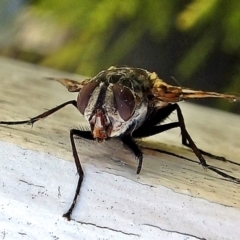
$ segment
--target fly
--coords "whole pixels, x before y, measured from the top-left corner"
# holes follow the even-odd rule
[[[149,137],[174,128],[180,128],[182,139],[182,144],[190,148],[197,157],[203,167],[210,170],[235,183],[240,183],[240,180],[223,172],[216,168],[207,164],[203,156],[207,153],[198,149],[189,134],[186,128],[181,110],[177,102],[184,100],[210,97],[227,99],[234,102],[240,99],[234,95],[228,95],[211,92],[196,91],[191,89],[174,86],[169,85],[159,78],[156,73],[151,73],[146,70],[138,68],[120,67],[110,67],[109,69],[102,71],[92,78],[81,81],[76,81],[68,79],[56,78],[49,78],[61,83],[71,92],[78,92],[77,100],[73,100],[66,102],[39,115],[28,120],[20,121],[0,121],[0,124],[10,125],[25,124],[29,124],[33,125],[38,120],[43,119],[57,111],[68,105],[72,105],[79,110],[89,124],[91,131],[86,131],[75,129],[70,129],[70,139],[74,158],[79,178],[73,201],[69,209],[63,216],[70,220],[72,212],[75,206],[80,190],[84,175],[75,144],[75,137],[102,142],[113,138],[117,138],[133,152],[138,161],[137,174],[141,172],[143,157],[142,152],[135,140],[140,138]],[[170,123],[162,124],[164,121],[173,111],[177,112],[178,121]]]

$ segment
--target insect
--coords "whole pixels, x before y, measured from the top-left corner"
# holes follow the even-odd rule
[[[75,206],[80,190],[84,175],[75,144],[75,137],[102,142],[114,138],[119,138],[134,154],[138,161],[137,174],[141,172],[143,157],[142,152],[135,140],[140,138],[147,137],[166,131],[173,128],[180,128],[182,139],[182,144],[192,149],[203,167],[209,169],[222,176],[236,183],[240,183],[240,180],[221,171],[207,164],[203,156],[203,151],[198,149],[189,134],[186,128],[181,110],[177,102],[188,99],[204,98],[211,97],[227,99],[234,102],[240,99],[233,95],[228,95],[211,92],[196,91],[191,89],[174,86],[169,85],[159,78],[156,73],[151,73],[146,70],[138,68],[122,67],[110,67],[109,69],[99,72],[95,77],[80,81],[76,81],[68,79],[54,78],[49,78],[61,83],[71,92],[78,92],[77,100],[68,101],[39,115],[28,120],[20,121],[0,121],[0,124],[10,125],[25,124],[33,124],[39,120],[43,119],[57,111],[68,105],[73,105],[83,115],[90,126],[90,131],[86,131],[75,129],[70,129],[70,138],[73,155],[79,177],[75,194],[71,206],[63,216],[70,220],[72,212]],[[170,123],[163,124],[164,120],[174,111],[177,112],[178,121]]]

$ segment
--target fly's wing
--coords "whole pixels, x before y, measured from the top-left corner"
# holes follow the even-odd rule
[[[83,87],[84,86],[90,81],[90,79],[86,79],[81,81],[77,81],[69,79],[61,78],[48,78],[46,79],[53,80],[59,82],[67,88],[69,92],[79,92]]]
[[[240,100],[240,97],[238,97],[234,95],[230,95],[222,94],[214,92],[210,92],[198,91],[186,88],[185,88],[174,86],[169,85],[159,78],[158,77],[156,73],[149,73],[149,77],[151,93],[155,98],[155,100],[159,100],[164,102],[171,103],[178,102],[184,100],[189,99],[210,98],[208,97],[216,98],[220,98],[227,99],[233,102],[238,101]]]

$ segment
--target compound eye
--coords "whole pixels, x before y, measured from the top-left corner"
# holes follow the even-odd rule
[[[81,114],[84,115],[85,110],[88,105],[89,99],[90,99],[93,92],[99,84],[98,82],[94,81],[87,83],[80,91],[78,95],[77,102],[77,106]]]
[[[129,120],[132,116],[135,109],[135,99],[133,94],[130,89],[122,86],[121,85],[113,84],[113,92],[115,103],[115,107],[122,119],[125,121]]]

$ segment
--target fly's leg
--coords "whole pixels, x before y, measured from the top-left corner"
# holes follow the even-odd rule
[[[198,158],[202,166],[205,168],[209,167],[209,166],[206,162],[201,153],[191,138],[188,132],[187,132],[183,116],[180,107],[176,104],[171,105],[174,106],[174,110],[178,111],[177,112],[178,119],[180,130],[181,128],[182,143],[184,138],[184,141],[188,142],[188,147],[192,149],[195,154]]]
[[[225,162],[230,162],[234,164],[235,164],[234,162],[229,160],[222,156],[218,156],[205,151],[201,149],[198,150],[202,153],[201,154],[216,160],[219,160]],[[186,139],[182,138],[182,144],[185,146],[190,148],[190,147]]]
[[[173,128],[180,127],[180,124],[181,125],[185,126],[185,125],[182,114],[180,108],[176,109],[175,105],[178,105],[176,104],[170,104],[164,108],[156,110],[144,124],[138,129],[133,133],[133,137],[138,138],[144,137],[148,137],[171,129]],[[158,124],[167,118],[174,110],[177,110],[178,114],[178,122],[176,122],[160,125],[156,125]],[[221,156],[214,155],[198,148],[199,152],[203,155],[207,156],[213,159],[229,162],[235,164],[237,164],[232,161],[228,160],[225,158]],[[182,144],[192,149],[184,132],[181,127],[181,130]],[[186,126],[185,128],[186,131]]]
[[[133,137],[134,137],[138,138],[151,136],[168,130],[173,128],[180,127],[182,138],[183,139],[184,139],[188,142],[189,146],[193,151],[198,158],[200,162],[203,167],[207,167],[208,165],[193,141],[190,136],[186,129],[183,116],[179,107],[178,104],[169,104],[169,105],[165,107],[154,113],[154,115],[150,120],[145,123],[138,129],[133,133]],[[154,126],[151,124],[156,124],[163,120],[171,114],[176,109],[178,118],[178,122],[161,125]]]
[[[201,165],[205,168],[209,169],[225,178],[237,183],[240,183],[240,179],[236,178],[221,171],[212,166],[208,165],[202,155],[202,154],[201,150],[199,150],[193,141],[186,129],[183,116],[180,107],[176,104],[169,104],[167,107],[160,109],[152,114],[154,114],[150,120],[145,122],[142,126],[135,131],[133,132],[132,136],[135,138],[139,138],[151,136],[169,130],[173,128],[180,127],[182,139],[182,143],[192,149],[192,150],[198,158],[200,162]],[[162,121],[174,111],[175,110],[176,110],[178,118],[178,122],[170,123],[162,125],[156,125],[158,126],[152,125],[158,123]]]
[[[43,119],[47,117],[52,114],[61,109],[67,105],[71,104],[75,107],[77,108],[77,104],[76,100],[73,100],[66,102],[56,107],[46,111],[43,113],[39,115],[28,120],[18,121],[0,121],[0,124],[7,125],[14,125],[27,124],[32,125],[36,122],[41,119]]]
[[[82,169],[81,165],[76,148],[74,138],[74,136],[78,136],[78,137],[90,140],[94,140],[92,136],[90,131],[83,131],[75,129],[71,129],[70,132],[70,138],[72,149],[73,156],[75,161],[75,163],[79,177],[77,186],[73,200],[71,205],[68,211],[64,214],[63,213],[63,217],[67,218],[68,221],[70,221],[72,212],[76,204],[80,191],[84,175],[83,169]]]
[[[126,135],[126,136],[121,137],[121,140],[125,146],[126,146],[133,152],[135,156],[138,161],[137,174],[139,174],[141,170],[142,167],[143,155],[140,149],[137,144],[134,140],[130,135]]]
[[[234,161],[229,160],[224,157],[215,155],[198,148],[198,151],[203,155],[209,157],[213,159],[218,160],[225,162],[231,162],[233,164],[237,164],[233,162]],[[185,135],[186,134],[182,134],[182,143],[183,145],[188,147],[192,149],[191,145]],[[177,110],[178,114],[178,119],[180,124],[184,124],[184,120],[180,109],[178,105],[178,107],[179,109]]]

